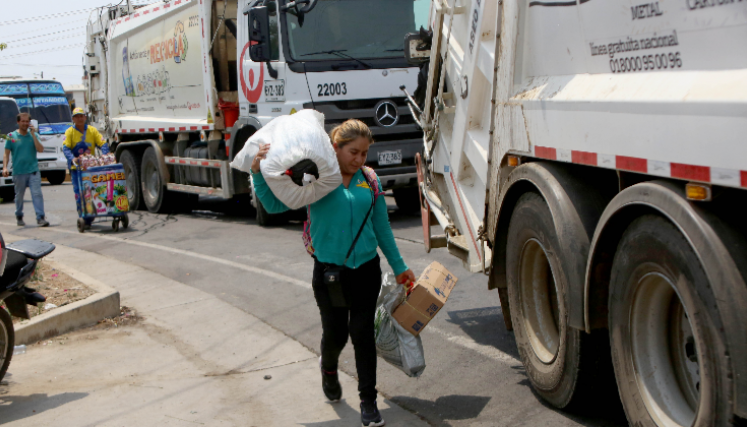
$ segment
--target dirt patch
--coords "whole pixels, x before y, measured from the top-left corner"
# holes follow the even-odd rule
[[[29,313],[32,318],[55,309],[86,298],[94,294],[95,291],[87,287],[82,283],[72,278],[66,274],[52,267],[50,263],[41,260],[37,265],[36,271],[26,286],[35,289],[47,298],[45,303],[40,303],[37,307],[29,306]],[[24,319],[14,317],[12,322],[16,323],[20,322]]]
[[[120,306],[120,315],[113,318],[106,318],[98,322],[97,325],[93,326],[94,329],[104,329],[117,328],[123,326],[128,326],[138,322],[142,319],[137,313],[135,309],[125,306]]]

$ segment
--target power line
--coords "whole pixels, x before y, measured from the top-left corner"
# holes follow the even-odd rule
[[[59,18],[90,12],[101,8],[96,8],[82,9],[73,11],[69,11],[63,12],[47,15],[16,19],[7,21],[0,22],[0,26],[7,26],[20,24],[30,22],[34,22],[42,20],[52,19]],[[146,0],[141,2],[137,1],[131,2],[131,4],[139,4],[137,5],[146,4],[157,3],[157,1],[152,1]]]
[[[38,54],[50,52],[55,51],[67,50],[69,49],[83,47],[84,43],[62,46],[38,51],[28,52],[20,54],[9,55],[7,56],[3,55],[0,59],[6,59]]]
[[[47,15],[35,17],[23,18],[1,22],[0,21],[0,26],[4,26],[15,25],[24,23],[56,18],[64,17],[89,12],[96,9],[94,7],[89,9],[83,9],[74,11],[70,11]]]
[[[45,26],[45,29],[49,29],[54,28],[66,26],[70,27],[71,30],[79,28],[79,26],[84,26],[87,21],[87,18],[78,21],[66,22],[59,24],[49,26]],[[18,33],[13,34],[16,36],[19,36],[29,34],[33,34],[38,33],[39,29],[35,29],[35,30]]]
[[[59,40],[63,40],[73,38],[84,37],[86,33],[78,33],[56,38],[53,40],[42,40],[29,43],[26,43],[18,45],[12,45],[9,41],[8,44],[7,49],[17,48],[42,44],[50,44],[55,42]]]
[[[0,63],[0,66],[20,66],[43,67],[82,67],[82,64],[77,65],[63,64],[35,64],[13,63]]]
[[[11,40],[5,40],[4,42],[9,44],[21,41],[34,39],[59,34],[79,30],[82,28],[68,28],[70,29],[61,30],[49,33],[41,34],[34,36],[17,39]]]

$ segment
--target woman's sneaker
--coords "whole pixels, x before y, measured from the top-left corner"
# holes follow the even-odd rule
[[[361,408],[361,419],[363,427],[377,427],[384,426],[385,422],[382,417],[377,407],[376,401],[368,402],[362,401],[360,406]]]
[[[337,371],[332,372],[328,372],[323,369],[321,363],[321,356],[319,362],[320,369],[322,374],[322,386],[324,393],[328,400],[332,402],[339,402],[342,395],[342,391],[338,376]]]

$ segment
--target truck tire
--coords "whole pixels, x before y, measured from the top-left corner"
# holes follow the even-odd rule
[[[64,171],[54,171],[48,172],[46,177],[48,182],[52,185],[58,185],[62,184],[65,180],[67,172],[63,170]]]
[[[162,178],[159,159],[154,148],[150,147],[145,150],[142,160],[141,167],[141,183],[142,195],[145,206],[151,213],[161,213],[170,212],[183,208],[179,203],[175,203],[181,194],[175,194],[167,190],[166,185]]]
[[[420,201],[417,187],[409,187],[407,188],[402,188],[394,189],[393,193],[396,204],[400,211],[407,214],[419,214],[420,210]]]
[[[124,150],[119,159],[123,166],[125,174],[126,180],[129,208],[131,212],[143,208],[144,206],[140,181],[141,174],[140,169],[141,159],[136,154],[129,150]]]
[[[11,317],[5,309],[0,309],[0,380],[2,380],[9,366],[14,350],[14,330]]]
[[[579,401],[577,390],[591,389],[578,384],[584,384],[605,364],[598,353],[598,334],[590,335],[569,326],[569,311],[567,306],[569,285],[562,263],[558,255],[564,249],[559,245],[552,215],[547,204],[540,194],[530,192],[522,195],[518,200],[509,223],[506,253],[508,288],[512,324],[519,353],[529,379],[537,393],[556,408],[563,408],[569,405],[575,397]],[[600,393],[599,398],[606,397],[606,393]],[[613,384],[610,372],[608,383]]]
[[[14,185],[10,185],[8,186],[0,187],[0,197],[4,203],[10,203],[14,202],[15,196],[15,190]]]
[[[624,233],[615,253],[611,273],[608,314],[612,356],[619,392],[629,424],[642,427],[657,426],[728,426],[731,415],[729,405],[733,400],[730,368],[725,338],[713,322],[718,316],[714,295],[699,259],[686,239],[672,223],[658,215],[645,215],[635,220]]]

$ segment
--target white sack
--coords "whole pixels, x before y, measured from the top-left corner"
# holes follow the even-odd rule
[[[324,115],[314,110],[304,109],[293,115],[277,117],[253,134],[231,164],[233,168],[249,173],[251,172],[251,164],[259,149],[259,144],[272,144],[266,158],[260,162],[260,169],[265,180],[275,196],[291,209],[298,209],[319,200],[337,188],[343,182],[334,149],[324,128]],[[285,175],[285,171],[304,159],[310,159],[317,165],[319,176],[318,180],[304,179],[304,186],[299,186],[293,182],[289,176]]]

